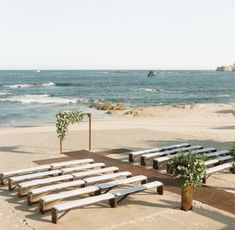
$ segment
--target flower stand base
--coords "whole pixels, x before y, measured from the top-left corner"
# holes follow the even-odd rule
[[[188,210],[192,210],[193,206],[192,207],[193,195],[193,186],[191,185],[189,186],[182,187],[181,194],[181,210],[188,211]]]

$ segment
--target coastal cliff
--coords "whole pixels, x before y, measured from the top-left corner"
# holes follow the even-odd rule
[[[232,65],[224,66],[220,66],[216,68],[216,71],[226,72],[230,72],[235,71],[235,63]]]

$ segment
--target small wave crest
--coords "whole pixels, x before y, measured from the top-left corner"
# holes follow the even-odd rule
[[[132,89],[132,91],[143,92],[151,92],[152,93],[159,92],[162,90],[158,88],[138,88],[136,89]]]
[[[77,103],[77,99],[71,99],[56,97],[50,97],[52,96],[45,94],[39,95],[25,94],[27,95],[16,96],[0,99],[0,101],[5,102],[16,102],[24,104],[38,103],[39,104],[73,104]]]
[[[35,85],[27,84],[16,84],[14,85],[10,85],[9,88],[14,89],[21,88],[25,88],[32,87]]]
[[[57,85],[53,82],[49,82],[47,83],[42,83],[41,86],[46,86],[44,87],[49,86],[55,86]]]
[[[46,82],[48,83],[34,84],[19,84],[9,85],[5,85],[5,87],[7,87],[11,89],[27,88],[32,87],[47,87],[56,86],[56,83],[52,82]]]
[[[218,95],[218,97],[222,98],[226,97],[230,97],[230,95]]]

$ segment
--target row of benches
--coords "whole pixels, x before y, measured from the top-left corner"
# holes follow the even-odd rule
[[[105,163],[94,163],[94,161],[90,159],[83,159],[85,160],[80,160],[57,163],[55,168],[48,164],[47,167],[40,167],[41,172],[38,172],[39,167],[37,166],[32,168],[3,172],[1,173],[1,177],[5,184],[8,179],[9,188],[11,190],[18,186],[18,195],[21,197],[27,195],[28,204],[31,205],[36,202],[39,202],[39,209],[41,213],[45,213],[45,211],[51,210],[53,224],[58,222],[58,214],[61,212],[65,212],[71,209],[84,206],[102,201],[108,201],[111,207],[117,207],[117,204],[126,197],[131,194],[142,191],[147,189],[156,188],[159,194],[163,194],[163,184],[159,181],[147,183],[147,177],[142,175],[132,177],[131,173],[127,171],[121,173],[117,167],[109,167],[105,168]],[[118,186],[127,185],[132,185],[137,183],[141,185],[138,185],[118,190],[119,191],[110,192],[110,190]],[[73,200],[68,202],[60,203],[64,200],[81,196],[82,195],[89,195],[89,197]],[[72,174],[63,174],[66,172],[70,172]],[[14,181],[14,188],[12,185]],[[44,168],[45,171],[41,171]]]
[[[226,169],[234,167],[232,162],[226,162],[233,159],[233,155],[232,157],[229,150],[225,150],[217,151],[215,147],[204,148],[199,145],[191,146],[187,143],[182,143],[182,144],[166,146],[161,148],[157,148],[146,150],[140,151],[136,151],[129,153],[129,162],[134,163],[136,159],[140,159],[140,165],[146,166],[150,162],[152,162],[152,167],[157,170],[165,163],[175,156],[180,152],[187,154],[192,151],[196,154],[204,154],[207,158],[205,164],[208,168],[207,168],[205,177],[203,181],[206,183],[206,179],[213,173]]]

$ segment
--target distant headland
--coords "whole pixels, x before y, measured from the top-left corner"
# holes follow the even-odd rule
[[[224,66],[220,66],[216,68],[216,71],[226,72],[230,72],[235,71],[235,63],[232,65]]]

